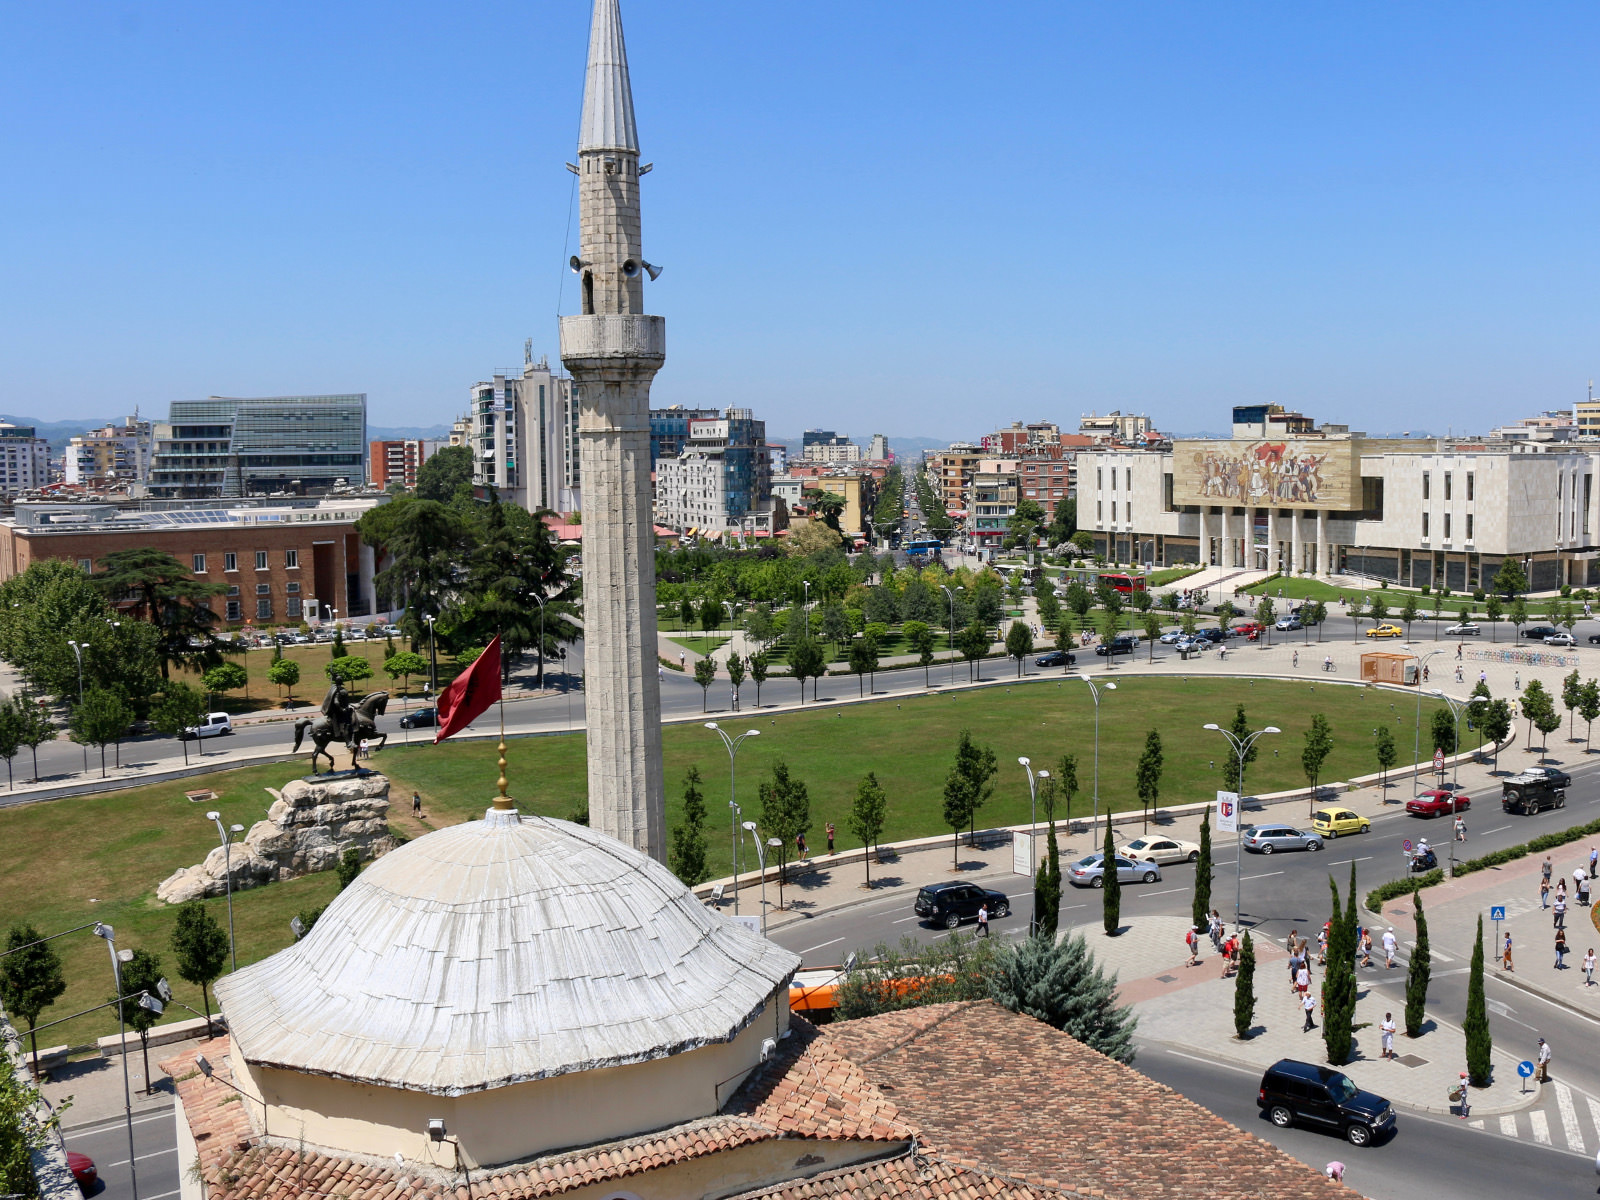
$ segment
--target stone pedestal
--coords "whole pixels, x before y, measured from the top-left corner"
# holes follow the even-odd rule
[[[218,845],[201,864],[178,870],[158,887],[157,898],[173,905],[195,898],[225,895],[230,873],[234,891],[332,868],[347,849],[355,848],[363,859],[373,859],[395,847],[387,826],[389,780],[379,772],[328,780],[294,780],[280,790],[266,789],[274,798],[266,819],[258,822],[229,851]]]

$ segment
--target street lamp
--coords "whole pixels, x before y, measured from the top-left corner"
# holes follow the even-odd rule
[[[213,820],[217,828],[222,846],[225,852],[225,874],[229,920],[229,931],[231,971],[237,971],[236,953],[234,943],[234,923],[231,899],[231,840],[230,833],[244,833],[244,825],[236,824],[225,827],[221,821],[219,812],[211,811],[206,814],[207,818]]]
[[[761,921],[762,935],[766,937],[768,908],[765,896],[765,850],[768,846],[778,848],[784,845],[780,839],[773,837],[767,839],[764,844],[759,835],[757,824],[752,821],[744,821],[741,826],[751,834],[756,850],[761,881]]]
[[[1424,669],[1428,660],[1435,655],[1442,652],[1442,649],[1435,649],[1417,658],[1417,702],[1416,725],[1414,732],[1413,799],[1419,794],[1420,768],[1420,707]]]
[[[736,802],[736,754],[746,738],[760,735],[759,729],[751,729],[742,734],[731,736],[715,722],[705,722],[706,727],[719,735],[728,751],[730,762],[730,814],[733,860],[733,880],[735,915],[739,914],[739,843],[737,838],[739,809]]]
[[[1049,772],[1045,770],[1034,772],[1031,766],[1031,760],[1027,757],[1019,757],[1017,761],[1027,771],[1030,794],[1030,838],[1036,843],[1037,831],[1037,779],[1049,779]],[[1037,878],[1037,853],[1033,851],[1033,860],[1029,876]]]
[[[948,634],[947,649],[953,650],[953,633],[955,592],[965,591],[962,586],[958,586],[953,590],[947,585],[940,584],[941,589],[949,596],[950,619],[947,628]],[[954,681],[954,660],[953,653],[949,660],[950,666],[951,681]]]
[[[545,609],[546,599],[537,593],[533,593],[529,596],[538,604],[540,612],[540,634],[538,656],[537,679],[536,686],[538,690],[543,691],[544,662],[543,658],[544,644]],[[430,637],[432,628],[430,622]]]
[[[84,698],[82,652],[88,645],[74,640],[68,640],[67,644],[73,649],[77,666],[78,686],[78,702],[81,707]],[[82,746],[84,772],[88,771],[87,756],[87,741]]]
[[[1244,773],[1247,756],[1256,741],[1265,734],[1277,734],[1281,732],[1279,728],[1271,726],[1249,733],[1242,740],[1231,731],[1213,723],[1206,723],[1204,729],[1221,733],[1228,741],[1236,756],[1238,765],[1238,783],[1241,808],[1244,800]],[[1242,901],[1242,828],[1235,812],[1236,836],[1236,898],[1235,931],[1239,932]]]
[[[430,680],[429,687],[430,699],[437,694],[436,665],[436,658],[434,628],[435,616],[430,614],[423,616],[429,631],[429,672]]]
[[[132,1196],[137,1200],[138,1192],[131,1111],[131,1083],[129,1078],[128,1051],[121,999],[123,994],[120,976],[120,965],[124,959],[115,946],[113,926],[96,922],[93,932],[104,939],[107,944],[113,968],[115,984],[115,994],[118,998],[117,1007],[123,1066],[125,1099],[125,1114],[129,1148],[129,1162]],[[131,959],[132,951],[121,952]]]
[[[1078,678],[1089,686],[1095,705],[1094,766],[1093,801],[1093,818],[1090,831],[1092,844],[1098,817],[1098,757],[1099,735],[1100,691],[1102,687],[1107,691],[1116,690],[1116,684],[1110,681],[1097,685],[1087,673],[1080,673]]]
[[[1443,700],[1450,708],[1454,724],[1454,761],[1452,765],[1451,809],[1452,825],[1457,814],[1457,797],[1459,793],[1459,773],[1460,742],[1459,733],[1461,712],[1467,707],[1467,701],[1460,701],[1446,694],[1443,690],[1434,689],[1431,694]],[[1453,877],[1453,847],[1456,839],[1452,828],[1449,859],[1449,873],[1446,878]]]

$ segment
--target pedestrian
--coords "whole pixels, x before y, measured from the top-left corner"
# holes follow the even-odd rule
[[[1550,856],[1546,855],[1541,866],[1541,872],[1543,880],[1547,883],[1552,879],[1552,862]]]
[[[1315,1028],[1313,1017],[1315,1006],[1315,998],[1307,991],[1302,996],[1300,1003],[1305,1015],[1303,1032],[1309,1032]]]
[[[1382,1046],[1382,1057],[1392,1059],[1396,1057],[1394,1050],[1394,1040],[1396,1025],[1392,1013],[1386,1012],[1384,1019],[1380,1026]]]
[[[1455,669],[1454,679],[1457,684],[1464,682],[1464,676],[1463,667],[1458,664]]]
[[[369,739],[364,738],[360,741],[359,748],[359,754],[362,759],[366,759],[370,758],[370,743]]]
[[[1591,947],[1586,953],[1582,964],[1585,975],[1585,987],[1594,986],[1594,973],[1596,958],[1594,949]]]
[[[1210,936],[1214,946],[1221,952],[1225,931],[1223,923],[1217,910],[1213,909],[1210,914],[1209,921]]]
[[[825,824],[825,831],[827,842],[827,851],[831,856],[835,851],[835,839],[836,829],[834,823],[830,821]]]
[[[1587,877],[1578,882],[1577,889],[1577,900],[1580,905],[1586,907],[1590,905],[1590,896],[1591,882]]]
[[[1237,942],[1231,934],[1223,944],[1222,952],[1223,964],[1222,978],[1227,978],[1233,975]]]
[[[989,935],[989,914],[986,902],[980,906],[977,917],[977,930],[978,936],[987,938]]]
[[[1296,977],[1295,986],[1296,991],[1302,995],[1309,993],[1311,979],[1308,966],[1303,965],[1298,972]]]
[[[1478,683],[1486,685],[1487,682],[1486,671],[1481,669],[1478,679]]]
[[[1470,1082],[1468,1073],[1464,1071],[1459,1074],[1458,1084],[1451,1090],[1450,1099],[1459,1104],[1459,1114],[1462,1120],[1468,1118],[1470,1106],[1469,1093]]]
[[[1294,669],[1298,669],[1298,650],[1294,650],[1292,657],[1292,665]]]
[[[1386,964],[1389,969],[1393,969],[1396,965],[1395,960],[1395,955],[1397,947],[1397,941],[1393,928],[1388,928],[1383,936],[1382,943],[1386,958]]]
[[[680,669],[684,669],[686,666],[686,653],[680,651]]]
[[[1588,874],[1593,877],[1600,873],[1600,847],[1592,847],[1589,856]]]
[[[1458,642],[1455,658],[1458,662],[1463,659],[1463,644]]]
[[[1362,956],[1361,967],[1372,967],[1373,942],[1370,929],[1363,931],[1361,943]]]
[[[1317,961],[1318,965],[1326,965],[1326,952],[1328,943],[1329,933],[1326,925],[1318,934],[1318,945],[1319,945]]]
[[[1512,935],[1507,931],[1505,935],[1502,951],[1502,969],[1509,972],[1514,973],[1513,956],[1513,944]]]
[[[413,816],[419,818],[422,816],[422,803],[419,792],[414,791],[413,795],[412,810]]]
[[[802,831],[796,837],[796,847],[798,858],[802,860],[808,858],[808,849],[804,834]]]
[[[1514,675],[1514,690],[1520,692],[1522,689],[1520,678],[1520,672],[1516,672]]]
[[[1566,969],[1564,961],[1568,948],[1564,930],[1556,930],[1554,946],[1556,958],[1555,969],[1560,970]]]
[[[1564,929],[1566,909],[1567,905],[1565,894],[1563,890],[1558,888],[1553,905],[1553,929]]]
[[[1455,818],[1454,827],[1455,840],[1464,843],[1468,840],[1465,820],[1463,815],[1457,814]]]
[[[1324,1170],[1327,1177],[1333,1180],[1342,1182],[1344,1178],[1345,1166],[1342,1162],[1336,1161],[1329,1162]]]
[[[1427,682],[1429,678],[1429,668],[1425,663],[1423,666],[1422,676],[1423,682]]]
[[[1197,926],[1191,925],[1186,928],[1184,941],[1189,954],[1189,959],[1185,966],[1199,965],[1199,954],[1198,949],[1199,941]]]
[[[1540,886],[1540,891],[1541,909],[1548,909],[1549,905],[1549,900],[1550,886],[1548,878],[1541,879]]]
[[[1548,1072],[1552,1054],[1549,1044],[1542,1037],[1538,1039],[1538,1049],[1536,1059],[1538,1071],[1537,1081],[1542,1084],[1548,1081]]]

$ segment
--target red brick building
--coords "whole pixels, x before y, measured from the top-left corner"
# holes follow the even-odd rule
[[[428,456],[426,443],[419,439],[377,440],[370,442],[369,465],[372,487],[385,491],[391,482],[399,481],[408,490],[415,490],[417,471]]]

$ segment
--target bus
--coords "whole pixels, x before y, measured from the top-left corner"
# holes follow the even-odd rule
[[[1143,576],[1132,576],[1120,573],[1102,573],[1097,576],[1098,583],[1114,590],[1125,596],[1146,591],[1146,582]]]
[[[903,547],[907,554],[914,557],[921,556],[939,557],[943,544],[939,539],[925,537],[908,540]]]

